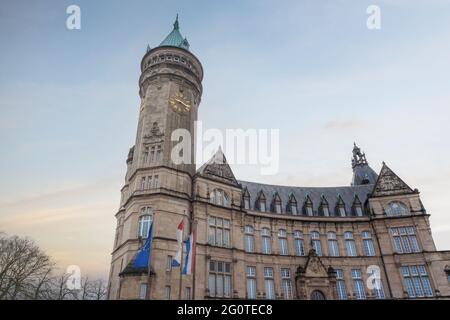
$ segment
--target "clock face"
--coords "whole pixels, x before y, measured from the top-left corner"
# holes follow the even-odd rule
[[[179,92],[177,92],[174,96],[170,98],[169,103],[171,107],[175,112],[182,113],[187,113],[190,111],[191,107],[191,103],[183,93]]]

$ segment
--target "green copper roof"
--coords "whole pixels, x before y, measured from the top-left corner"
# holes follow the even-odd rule
[[[184,39],[179,30],[179,29],[178,14],[174,23],[174,27],[171,33],[161,42],[160,46],[170,46],[182,48],[186,50],[189,50],[189,44],[186,38],[185,37]]]

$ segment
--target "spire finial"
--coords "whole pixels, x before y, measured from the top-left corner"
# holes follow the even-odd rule
[[[173,26],[174,26],[174,29],[178,30],[179,29],[178,14],[176,15],[176,19]]]

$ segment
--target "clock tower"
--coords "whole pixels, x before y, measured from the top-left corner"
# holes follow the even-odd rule
[[[155,49],[148,48],[141,62],[141,75],[139,80],[140,110],[135,144],[130,150],[127,161],[127,171],[121,199],[120,208],[116,215],[117,221],[116,236],[113,251],[108,294],[110,299],[155,299],[165,288],[167,282],[179,281],[179,274],[171,274],[168,280],[164,271],[169,260],[177,252],[176,229],[178,224],[184,220],[185,234],[189,231],[189,223],[191,216],[192,180],[195,173],[195,147],[194,128],[202,93],[203,68],[199,60],[189,50],[189,41],[180,34],[178,16],[170,33]],[[135,269],[134,262],[137,251],[143,244],[148,235],[148,225],[154,221],[152,250],[150,269]],[[189,147],[182,150],[174,149],[180,142]],[[177,129],[181,129],[189,135],[182,136],[175,134]],[[173,161],[174,155],[183,158],[184,162]]]

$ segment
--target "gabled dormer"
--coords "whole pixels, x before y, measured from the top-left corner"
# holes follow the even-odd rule
[[[364,212],[362,203],[361,202],[358,196],[358,195],[355,194],[354,197],[354,199],[352,207],[352,212],[354,216],[359,216],[359,217],[363,216],[363,212]]]
[[[338,194],[337,199],[338,197],[335,210],[335,215],[337,216],[344,217],[347,215],[346,210],[345,202],[340,194]]]
[[[281,214],[282,212],[282,206],[281,199],[278,193],[279,192],[276,192],[273,197],[272,204],[271,203],[272,210],[273,212]]]
[[[250,195],[247,187],[245,187],[243,193],[242,205],[245,210],[250,210]]]
[[[303,211],[305,215],[309,216],[313,216],[314,215],[313,208],[313,203],[309,195],[306,195],[303,207]]]
[[[255,208],[260,211],[262,212],[266,212],[267,211],[266,202],[266,198],[264,193],[261,189],[261,191],[259,191],[257,198],[255,202]]]
[[[325,196],[322,193],[321,198],[321,200],[319,208],[319,212],[322,216],[326,216],[326,217],[330,216],[330,214],[329,205],[327,200]]]
[[[297,215],[298,213],[297,201],[293,193],[290,193],[289,198],[289,202],[288,202],[286,207],[286,211],[292,214],[293,215]]]

